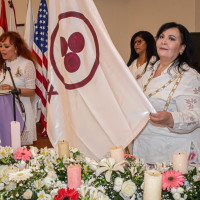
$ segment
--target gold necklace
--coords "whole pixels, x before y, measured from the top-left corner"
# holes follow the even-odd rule
[[[165,88],[175,80],[176,80],[176,81],[172,89],[169,94],[166,102],[164,108],[165,112],[167,110],[170,103],[171,99],[179,84],[184,72],[182,71],[184,70],[180,70],[180,72],[179,76],[176,74],[174,75],[172,79],[171,79],[165,84],[158,89],[157,89],[153,92],[148,94],[147,97],[149,98],[159,92]],[[148,86],[149,82],[153,79],[154,73],[154,72],[153,70],[148,80],[147,79],[147,83],[144,85],[143,92],[145,92]]]

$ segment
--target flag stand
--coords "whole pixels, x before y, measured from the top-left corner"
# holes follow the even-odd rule
[[[19,92],[16,87],[11,71],[10,67],[4,66],[6,71],[8,71],[12,82],[14,88],[11,92],[11,93],[13,96],[13,109],[14,121],[16,121],[16,112],[15,97],[16,97],[19,103],[20,108],[22,113],[25,113],[25,110],[21,101],[19,97]]]

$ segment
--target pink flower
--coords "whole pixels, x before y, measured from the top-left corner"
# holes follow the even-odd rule
[[[27,148],[25,148],[19,147],[15,152],[14,158],[16,159],[20,159],[24,161],[27,161],[31,158],[29,157],[33,157],[33,153],[32,155],[31,151],[28,151]]]
[[[185,179],[183,175],[178,171],[171,170],[170,172],[169,170],[163,173],[162,174],[162,189],[164,190],[168,189],[166,190],[170,191],[170,188],[176,188],[182,186],[183,186]]]

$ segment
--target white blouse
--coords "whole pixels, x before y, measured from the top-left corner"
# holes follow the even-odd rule
[[[139,136],[135,139],[133,147],[133,154],[140,158],[142,158],[148,163],[152,163],[166,161],[171,161],[173,153],[181,152],[185,152],[189,155],[191,143],[193,142],[197,151],[198,155],[198,159],[200,162],[200,74],[193,69],[188,67],[187,65],[182,66],[188,70],[184,72],[183,76],[171,99],[167,112],[171,112],[174,120],[174,127],[170,128],[149,122]],[[176,73],[179,75],[173,68],[169,74],[166,69],[161,75],[152,79],[149,83],[145,92],[146,97],[151,93],[160,88],[173,78]],[[149,100],[157,111],[162,111],[168,98],[171,91],[176,81],[175,79],[172,83],[149,98]],[[151,68],[150,67],[138,82],[142,89],[147,82],[153,69],[154,73],[159,65],[159,61]]]
[[[8,67],[10,67],[11,71],[15,84],[17,88],[24,88],[35,89],[35,83],[36,75],[35,68],[33,62],[24,58],[20,56],[15,59],[15,60],[10,62],[6,61],[7,68]],[[37,139],[35,117],[32,105],[30,99],[30,97],[22,97],[21,95],[20,99],[24,105],[25,109],[26,116],[26,120],[24,132],[22,134],[22,145],[30,145]],[[9,73],[7,70],[5,80],[0,84],[7,84],[13,86]],[[3,74],[1,72],[0,76],[0,80],[4,79],[3,78]],[[21,111],[20,109],[19,107],[19,111]]]
[[[139,59],[135,59],[129,67],[129,69],[136,80],[137,79],[141,78],[141,77],[143,74],[143,72],[147,63],[146,62],[142,65],[138,67],[137,66],[137,60]]]

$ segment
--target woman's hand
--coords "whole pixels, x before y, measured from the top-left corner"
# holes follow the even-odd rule
[[[13,87],[7,84],[2,84],[1,86],[0,84],[0,89],[3,90],[13,90]]]
[[[171,113],[166,111],[159,111],[156,113],[151,113],[150,116],[150,120],[155,123],[158,124],[165,125],[171,128],[173,128],[174,124],[174,121]]]

